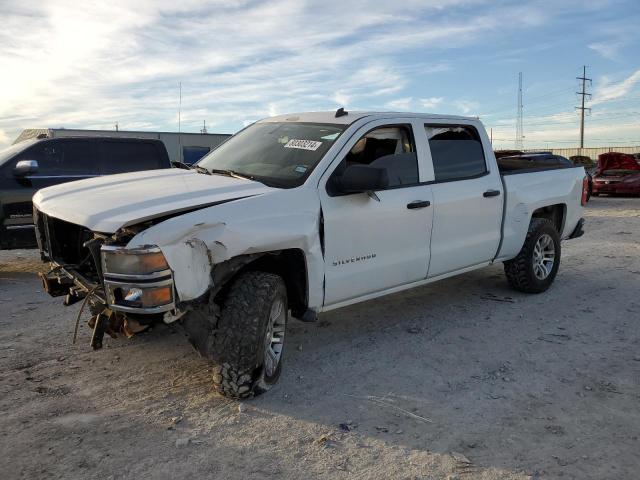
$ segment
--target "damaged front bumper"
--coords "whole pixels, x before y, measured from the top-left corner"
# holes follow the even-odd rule
[[[176,308],[174,283],[172,273],[170,269],[146,274],[122,274],[103,271],[103,280],[101,284],[89,279],[76,269],[50,260],[51,270],[46,273],[39,273],[45,292],[54,297],[66,295],[65,304],[70,305],[91,294],[97,303],[101,303],[112,310],[120,312],[146,315],[165,314],[167,323],[175,320],[181,316]]]

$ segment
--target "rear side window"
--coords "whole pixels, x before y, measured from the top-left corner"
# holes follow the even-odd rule
[[[17,160],[36,160],[38,163],[38,173],[34,176],[89,176],[98,174],[97,161],[95,153],[94,143],[89,140],[55,140],[53,141],[45,141],[37,143],[18,156]]]
[[[485,159],[482,144],[476,129],[466,125],[424,125],[429,142],[436,181],[449,181],[466,179],[481,176],[487,172]]]
[[[163,167],[160,154],[154,143],[129,141],[102,141],[102,170],[103,174],[111,174],[145,170],[158,169]]]

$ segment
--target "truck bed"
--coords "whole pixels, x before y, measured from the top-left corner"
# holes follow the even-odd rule
[[[551,205],[561,205],[564,209],[564,221],[560,233],[561,238],[567,238],[576,226],[581,216],[580,201],[582,193],[582,184],[585,172],[583,167],[557,167],[542,169],[537,166],[533,168],[508,169],[504,172],[500,170],[505,196],[502,230],[503,236],[496,261],[512,258],[517,255],[523,244],[526,236],[530,217],[533,212],[539,208]],[[578,199],[577,202],[568,202],[570,198]]]

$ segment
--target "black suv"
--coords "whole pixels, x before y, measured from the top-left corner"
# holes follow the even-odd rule
[[[75,180],[104,175],[145,170],[171,168],[171,164],[164,144],[160,140],[133,138],[107,137],[65,137],[25,140],[0,152],[0,249],[25,248],[37,247],[32,216],[32,197],[37,190],[50,186]]]

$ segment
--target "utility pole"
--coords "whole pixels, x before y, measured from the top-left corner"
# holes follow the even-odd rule
[[[181,113],[182,93],[181,82],[179,82],[179,97],[178,120],[178,145],[177,160],[179,161],[183,161],[182,157],[181,136]]]
[[[517,110],[516,131],[515,148],[522,150],[524,146],[523,141],[524,136],[523,133],[523,106],[522,83],[523,77],[521,72],[519,72],[519,82],[518,91]]]
[[[583,73],[582,77],[577,77],[577,79],[582,81],[582,90],[576,93],[581,96],[581,107],[574,107],[580,111],[581,116],[580,131],[580,149],[584,149],[584,126],[585,110],[591,112],[591,108],[585,107],[585,101],[586,97],[591,97],[591,94],[586,92],[586,84],[587,80],[591,85],[592,79],[586,77],[586,66],[583,66]]]

